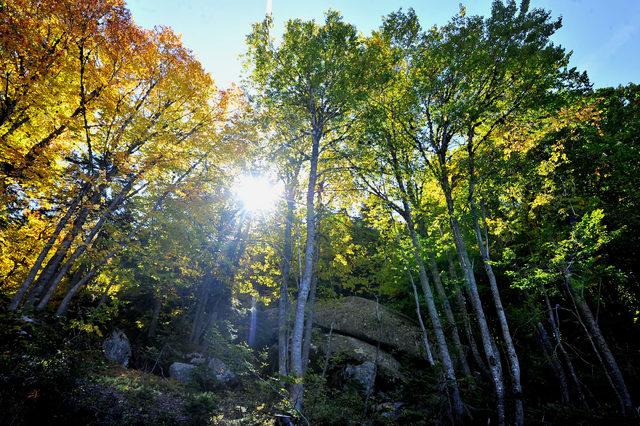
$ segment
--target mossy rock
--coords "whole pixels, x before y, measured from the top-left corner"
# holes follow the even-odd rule
[[[391,354],[368,343],[353,337],[332,333],[331,336],[324,334],[317,336],[314,343],[323,355],[326,356],[328,351],[330,357],[338,357],[343,359],[360,363],[371,362],[377,364],[379,374],[389,381],[402,381],[404,378],[401,372],[401,365]]]
[[[322,301],[317,304],[314,315],[314,324],[326,330],[332,329],[336,333],[354,337],[374,345],[379,342],[384,349],[390,351],[398,351],[417,358],[422,358],[421,330],[411,319],[402,314],[378,304],[374,301],[359,297],[347,297],[334,300]]]

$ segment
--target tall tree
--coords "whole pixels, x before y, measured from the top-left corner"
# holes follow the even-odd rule
[[[295,377],[291,392],[292,403],[298,411],[302,409],[304,387],[302,354],[305,308],[313,277],[313,264],[316,234],[315,225],[315,198],[318,173],[318,164],[323,147],[332,133],[338,132],[346,119],[351,108],[365,93],[366,65],[364,61],[363,46],[354,27],[344,22],[337,12],[328,12],[324,23],[320,25],[313,21],[292,20],[287,22],[284,35],[279,45],[274,44],[269,33],[273,24],[269,15],[263,22],[254,25],[253,32],[247,37],[252,80],[261,100],[281,109],[304,116],[304,130],[310,139],[309,170],[306,197],[306,240],[304,258],[304,267],[297,298],[291,343],[291,370]]]

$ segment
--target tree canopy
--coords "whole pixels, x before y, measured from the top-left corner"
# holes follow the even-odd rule
[[[410,424],[635,422],[637,418],[640,297],[638,255],[640,228],[640,89],[637,84],[593,90],[586,71],[569,67],[570,47],[553,43],[562,21],[524,1],[494,1],[488,16],[470,16],[463,6],[446,24],[424,28],[413,9],[391,11],[370,34],[363,34],[333,9],[321,21],[291,19],[277,38],[271,15],[247,29],[243,84],[222,90],[170,27],[138,27],[123,0],[7,0],[0,3],[0,335],[0,421],[9,424],[43,423],[178,424],[273,424]],[[129,346],[125,368],[107,364],[102,357],[121,333]],[[104,401],[117,393],[118,408]]]

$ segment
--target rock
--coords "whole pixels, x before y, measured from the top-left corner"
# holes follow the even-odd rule
[[[124,332],[115,329],[108,338],[103,343],[102,347],[106,358],[119,364],[125,367],[128,366],[129,360],[131,356],[131,347],[128,339]]]
[[[208,367],[212,372],[217,381],[223,384],[229,384],[236,381],[237,378],[234,372],[230,370],[224,362],[216,358],[211,358],[208,363]]]
[[[314,324],[326,330],[333,328],[333,333],[348,335],[375,344],[379,341],[384,348],[395,350],[422,359],[421,330],[411,319],[399,313],[380,305],[376,306],[377,302],[359,297],[347,297],[336,300],[318,302],[314,314]],[[376,317],[378,311],[380,320]]]
[[[315,343],[320,351],[326,356],[328,350],[332,351],[330,356],[339,355],[349,360],[362,363],[367,362],[377,363],[380,375],[391,381],[403,380],[404,378],[400,370],[400,364],[391,354],[368,343],[355,338],[338,334],[332,333],[330,344],[328,333],[317,337]]]
[[[347,379],[355,383],[364,391],[365,395],[369,395],[372,391],[375,385],[376,367],[373,362],[367,361],[362,364],[354,366],[355,365],[348,365],[345,367],[344,374]]]
[[[189,363],[195,365],[199,365],[204,364],[206,360],[203,354],[195,352],[194,353],[190,353],[184,356],[188,361],[189,359]]]
[[[171,364],[169,369],[170,377],[180,382],[185,383],[192,381],[192,372],[196,367],[195,365],[177,362]]]
[[[208,371],[211,377],[221,384],[231,384],[237,380],[237,377],[234,372],[230,370],[224,362],[216,358],[211,358],[202,372],[203,373]],[[193,370],[200,367],[191,363],[174,362],[170,365],[169,372],[171,377],[180,382],[185,383],[190,382],[193,378]],[[193,359],[200,360],[197,357]]]

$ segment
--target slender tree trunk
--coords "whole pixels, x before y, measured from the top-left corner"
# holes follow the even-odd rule
[[[293,251],[292,230],[293,226],[295,205],[294,201],[295,185],[294,181],[289,183],[287,190],[285,191],[287,204],[286,217],[283,240],[284,244],[281,271],[282,281],[280,287],[278,318],[278,365],[279,375],[283,377],[288,375],[288,344],[287,329],[289,301],[288,290],[288,286],[290,278],[292,255]]]
[[[454,298],[458,315],[461,317],[467,340],[472,356],[478,368],[484,373],[489,374],[489,370],[478,348],[467,308],[467,302],[465,296],[465,290],[459,281],[455,266],[454,261],[449,251],[447,251],[447,257],[449,269],[449,275],[455,287]]]
[[[162,297],[159,295],[155,295],[154,302],[154,307],[152,315],[152,319],[148,331],[148,337],[153,338],[156,336],[157,328],[162,307]]]
[[[307,314],[305,321],[305,328],[302,353],[304,371],[306,372],[309,362],[310,349],[312,340],[313,320],[316,297],[317,283],[318,280],[317,273],[314,273],[308,300],[306,308]]]
[[[255,296],[252,296],[251,301],[250,317],[249,330],[247,341],[248,345],[253,348],[255,344],[256,333],[258,322],[257,301]]]
[[[411,210],[405,201],[404,205],[407,217],[405,219],[408,231],[410,235],[413,247],[413,253],[415,260],[418,265],[420,282],[424,293],[428,312],[430,317],[435,337],[439,352],[439,358],[443,365],[448,388],[453,407],[452,406],[455,419],[461,419],[463,415],[464,410],[453,365],[448,348],[448,346],[429,283],[425,265],[421,255],[422,249],[419,239],[414,227]]]
[[[9,310],[16,311],[26,293],[32,284],[46,257],[55,243],[58,237],[69,221],[81,202],[85,192],[84,187],[68,208],[64,216],[61,218],[49,239],[39,254],[35,262],[31,268],[27,276],[14,296],[9,306]]]
[[[602,358],[604,366],[608,374],[620,401],[621,409],[624,414],[629,416],[635,414],[632,400],[621,371],[613,354],[609,347],[599,326],[595,320],[591,310],[582,294],[575,290],[572,281],[571,273],[568,269],[565,274],[564,284],[573,299],[587,329],[596,347]]]
[[[35,305],[44,290],[58,269],[59,266],[66,256],[73,242],[81,231],[90,211],[89,207],[83,207],[78,214],[73,223],[71,228],[64,238],[54,254],[49,260],[28,295],[26,305],[31,306]],[[95,194],[91,201],[96,201]]]
[[[305,373],[308,366],[310,350],[312,338],[312,334],[317,285],[318,281],[317,268],[320,252],[320,236],[319,232],[322,203],[322,190],[325,182],[320,182],[318,185],[317,195],[316,222],[315,220],[316,232],[315,242],[316,246],[314,252],[311,288],[306,306],[305,333],[304,331],[302,352],[303,362],[303,366]]]
[[[414,299],[416,307],[416,313],[418,320],[422,333],[422,337],[426,360],[428,361],[429,365],[434,366],[435,364],[428,336],[428,333],[423,320],[422,315],[417,288],[414,281],[413,276],[410,271],[407,271],[408,276],[412,287]]]
[[[468,195],[473,225],[474,232],[484,268],[488,279],[493,300],[497,312],[503,339],[506,347],[512,382],[512,391],[515,402],[515,425],[520,426],[524,424],[524,413],[520,375],[519,359],[511,336],[505,312],[503,306],[495,275],[492,268],[489,250],[488,231],[484,238],[481,230],[480,219],[474,193],[476,183],[474,157],[474,146],[471,138],[467,145],[469,157],[468,160],[469,180]],[[486,223],[483,223],[485,227],[486,231]]]
[[[74,251],[66,262],[62,265],[57,273],[51,281],[47,283],[48,287],[47,291],[38,304],[36,309],[41,310],[45,308],[60,282],[74,263],[87,249],[97,234],[102,228],[108,218],[121,203],[134,184],[136,176],[132,176],[107,207],[89,233],[85,238],[83,243]]]
[[[321,128],[314,122],[312,140],[312,147],[307,195],[306,229],[307,233],[304,264],[304,270],[298,293],[291,343],[291,370],[295,377],[291,390],[291,396],[292,404],[296,410],[300,412],[302,408],[304,391],[303,376],[302,344],[304,329],[305,307],[310,290],[313,272],[316,232],[315,210],[314,205],[315,199],[320,140],[322,136]]]
[[[413,295],[416,307],[416,313],[421,330],[424,349],[425,351],[425,357],[430,366],[434,366],[435,364],[427,329],[424,323],[420,303],[418,292],[411,271],[407,267],[407,275],[412,288]],[[401,243],[399,232],[395,232],[397,245],[400,249]],[[395,230],[395,220],[392,213],[390,211],[390,222]]]
[[[115,249],[106,256],[86,274],[74,285],[70,288],[58,307],[56,313],[56,315],[60,316],[65,315],[71,301],[81,288],[97,275],[102,266],[104,266],[117,252]],[[110,283],[109,287],[112,285]]]
[[[429,259],[430,269],[436,292],[441,302],[450,330],[450,334],[453,341],[454,345],[460,365],[464,374],[468,376],[471,375],[471,371],[467,362],[463,347],[460,339],[455,317],[454,316],[447,296],[441,280],[440,273],[435,257],[431,251],[428,255]]]
[[[502,368],[499,353],[495,351],[493,341],[486,319],[484,311],[479,294],[474,274],[468,254],[467,248],[463,238],[459,223],[455,214],[454,204],[448,175],[446,169],[446,160],[441,157],[440,162],[442,166],[441,186],[445,196],[452,234],[461,267],[479,327],[481,337],[496,395],[497,420],[499,425],[505,425],[504,408],[504,384],[502,374]]]
[[[205,273],[198,289],[195,314],[191,329],[189,342],[197,345],[199,337],[199,330],[201,329],[201,325],[204,320],[204,315],[208,297],[208,291],[212,278],[210,269],[205,266]]]
[[[571,358],[565,349],[558,320],[550,303],[549,299],[545,294],[545,300],[547,307],[549,318],[549,322],[551,325],[555,342],[555,349],[559,350],[563,358],[571,379],[579,400],[583,408],[589,409],[583,389],[583,386],[578,377]]]
[[[560,388],[561,399],[564,404],[570,403],[570,397],[566,374],[565,374],[564,369],[557,355],[556,351],[554,351],[549,339],[548,335],[542,323],[538,322],[536,326],[537,332],[543,352],[547,361],[552,368],[559,382]]]

